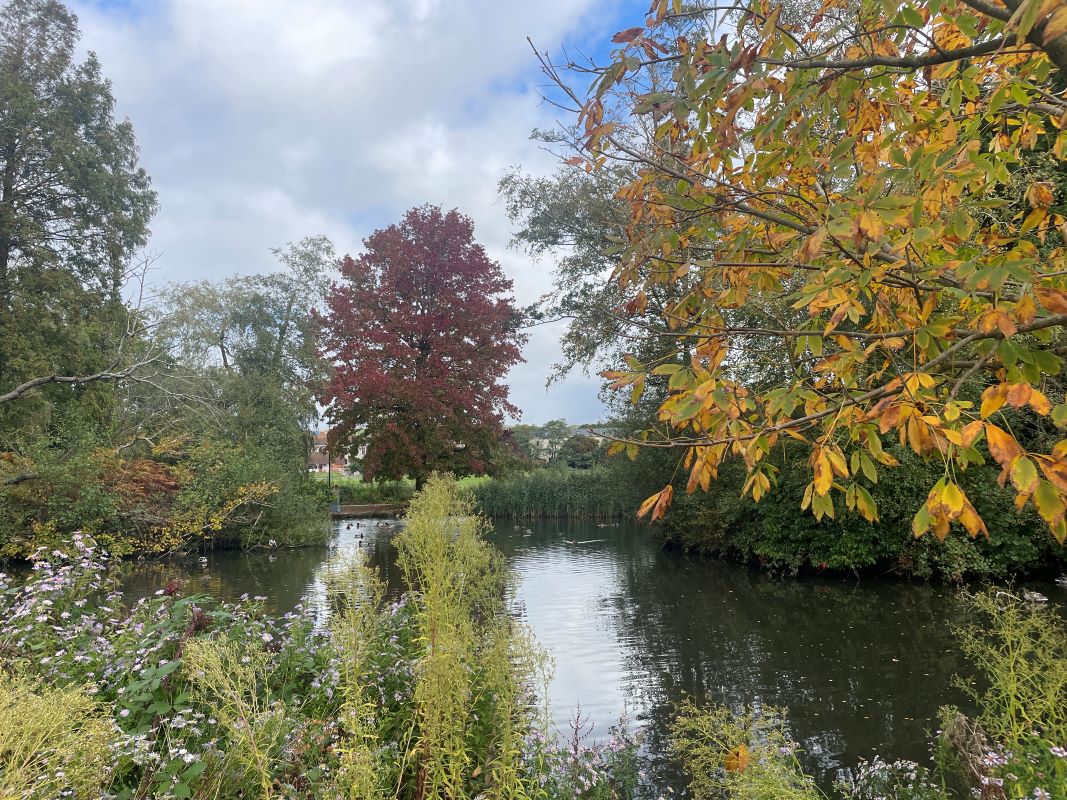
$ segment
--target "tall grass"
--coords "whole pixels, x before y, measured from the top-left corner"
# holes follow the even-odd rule
[[[600,519],[615,518],[634,513],[638,501],[629,490],[623,487],[611,471],[602,467],[585,470],[561,468],[540,469],[490,480],[472,488],[477,507],[482,513],[492,517],[526,519]]]
[[[528,641],[505,610],[507,572],[501,555],[482,538],[489,528],[451,479],[434,476],[411,504],[403,532],[395,539],[406,584],[414,591],[416,623],[425,646],[414,691],[415,717],[410,741],[416,767],[416,797],[466,797],[511,798],[528,796],[524,780],[522,741],[532,722],[532,704],[521,696],[534,677],[525,670],[537,664],[530,656]]]
[[[72,797],[89,800],[103,796],[112,772],[114,757],[110,744],[115,727],[102,706],[94,701],[82,687],[41,687],[29,679],[9,676],[0,669],[0,798]]]

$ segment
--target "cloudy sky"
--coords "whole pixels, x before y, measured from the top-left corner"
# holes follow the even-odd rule
[[[329,235],[340,251],[357,252],[364,236],[424,201],[459,209],[474,218],[477,237],[513,278],[518,303],[530,303],[549,287],[552,263],[536,263],[507,247],[510,227],[495,189],[500,175],[513,164],[535,173],[552,172],[556,162],[528,138],[531,129],[551,127],[558,115],[539,98],[538,87],[544,84],[525,37],[558,54],[561,47],[602,55],[613,32],[641,22],[649,0],[72,0],[83,33],[82,48],[96,51],[114,88],[119,114],[131,119],[161,203],[149,251],[159,256],[154,282],[208,278],[273,269],[270,248],[319,232]],[[578,374],[546,390],[545,381],[558,354],[559,328],[547,326],[535,330],[525,352],[527,362],[509,375],[513,399],[528,423],[563,417],[576,424],[599,418],[598,379]]]

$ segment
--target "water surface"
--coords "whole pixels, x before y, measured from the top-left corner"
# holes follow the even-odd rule
[[[788,707],[792,736],[802,743],[805,763],[827,787],[842,770],[878,753],[889,760],[903,757],[927,763],[938,707],[950,703],[968,706],[951,679],[968,668],[952,639],[951,626],[963,620],[963,604],[951,588],[884,581],[841,579],[774,579],[735,565],[698,559],[660,549],[647,531],[634,527],[562,522],[524,525],[498,524],[491,540],[504,552],[517,577],[515,608],[554,657],[556,666],[548,697],[557,726],[565,730],[578,710],[593,723],[593,736],[601,736],[624,713],[645,731],[647,749],[661,769],[668,723],[679,701]],[[329,560],[360,547],[386,576],[393,591],[401,590],[391,539],[396,523],[365,520],[337,523],[330,546],[289,551],[224,552],[135,566],[127,583],[131,594],[150,594],[174,577],[188,581],[186,591],[203,591],[232,600],[243,594],[266,596],[268,608],[281,613],[301,602],[315,606],[322,602],[322,574]],[[1062,590],[1046,585],[1038,588],[1048,594]]]

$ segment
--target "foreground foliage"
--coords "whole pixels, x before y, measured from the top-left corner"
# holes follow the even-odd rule
[[[617,253],[614,277],[628,300],[610,311],[622,319],[654,308],[663,325],[650,331],[661,347],[607,374],[615,388],[631,387],[637,399],[652,375],[668,377],[670,394],[660,405],[659,424],[619,449],[648,445],[683,448],[689,491],[708,487],[730,454],[746,464],[744,492],[759,501],[779,480],[771,454],[787,438],[804,443],[810,453],[803,505],[820,518],[836,516],[844,506],[875,522],[881,514],[868,486],[900,461],[885,450],[887,437],[942,466],[913,519],[912,530],[944,537],[955,522],[973,536],[989,532],[958,474],[988,456],[1000,466],[1021,507],[1031,502],[1058,541],[1067,537],[1067,445],[1054,428],[1067,422],[1060,375],[1067,308],[1062,225],[1063,71],[1067,66],[1067,9],[1057,2],[827,0],[811,14],[790,15],[765,0],[752,0],[732,9],[682,7],[680,0],[656,0],[646,23],[617,33],[612,63],[598,70],[588,96],[579,96],[547,59],[544,67],[580,109],[574,165],[593,170],[624,163],[631,178],[615,196],[629,207],[625,241]],[[662,517],[674,494],[668,485],[645,503],[643,512]]]
[[[203,595],[184,596],[176,583],[125,608],[103,556],[88,538],[76,534],[71,552],[39,553],[33,577],[18,587],[0,583],[0,752],[0,784],[6,796],[49,798],[64,794],[81,797],[433,798],[530,798],[534,800],[632,797],[636,782],[636,741],[623,730],[601,747],[561,746],[549,732],[534,695],[543,679],[544,660],[504,608],[507,577],[499,557],[480,537],[485,527],[450,481],[435,478],[414,502],[398,544],[411,590],[398,599],[386,598],[381,581],[360,561],[337,564],[327,578],[328,625],[315,610],[299,608],[279,619],[263,613],[261,597],[226,605]]]

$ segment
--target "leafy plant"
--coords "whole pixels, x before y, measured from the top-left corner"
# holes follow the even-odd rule
[[[1064,149],[1063,104],[1038,101],[1058,92],[1067,63],[1066,18],[1058,5],[1029,0],[1003,8],[972,0],[899,2],[826,0],[810,15],[789,15],[765,0],[693,14],[678,0],[655,0],[646,22],[616,33],[610,63],[596,68],[588,91],[572,88],[559,67],[542,57],[545,72],[579,109],[570,164],[590,172],[620,164],[630,178],[614,195],[629,211],[612,278],[630,298],[617,314],[637,317],[653,306],[663,323],[651,332],[672,344],[646,358],[632,352],[605,374],[614,390],[631,390],[635,403],[654,378],[666,378],[668,394],[659,404],[659,422],[615,449],[650,445],[679,449],[689,492],[708,488],[729,455],[744,460],[744,493],[758,502],[776,487],[778,471],[768,456],[788,436],[809,452],[802,506],[820,520],[850,509],[873,523],[882,515],[869,483],[900,464],[885,448],[887,437],[941,466],[912,520],[912,531],[944,538],[955,523],[974,537],[989,530],[958,477],[986,451],[1012,484],[1020,509],[1029,502],[1061,543],[1067,535],[1067,443],[1038,434],[1066,423],[1060,348],[1067,311],[1060,184],[1048,179],[1049,162],[1060,176]],[[672,483],[647,499],[641,512],[661,518],[675,496]]]
[[[816,800],[824,797],[811,778],[803,772],[796,755],[796,744],[789,739],[783,714],[774,708],[748,709],[736,714],[726,707],[702,709],[688,703],[683,705],[672,727],[671,751],[683,766],[690,780],[690,789],[695,800],[726,798],[733,800]]]

